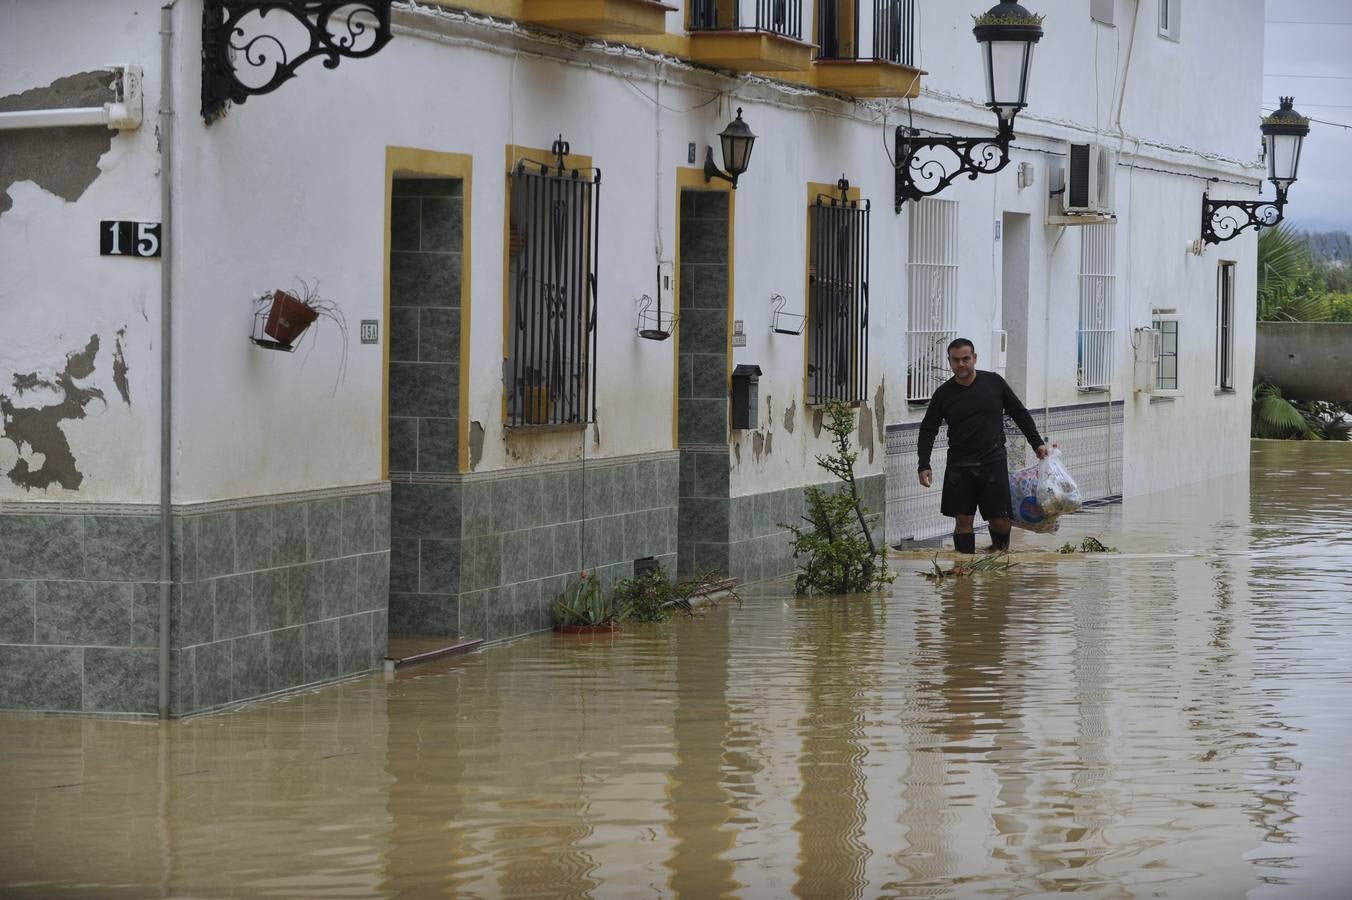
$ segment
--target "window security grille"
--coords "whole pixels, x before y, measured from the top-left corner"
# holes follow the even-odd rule
[[[1077,385],[1080,390],[1103,390],[1111,387],[1114,373],[1115,297],[1115,227],[1110,223],[1086,226],[1081,229],[1082,241],[1081,248],[1077,364]]]
[[[871,60],[913,65],[915,57],[914,46],[916,25],[915,0],[818,0],[817,40],[819,47],[817,58],[827,60]],[[861,47],[860,34],[872,36],[871,42],[866,39]]]
[[[810,405],[837,400],[851,403],[866,400],[868,371],[869,265],[869,200],[847,200],[849,184],[841,179],[839,198],[819,194],[809,210],[809,300],[808,393]]]
[[[1219,264],[1218,273],[1216,354],[1216,375],[1215,386],[1221,390],[1234,390],[1233,354],[1234,293],[1235,265],[1232,261]]]
[[[560,140],[553,145],[556,162],[552,165],[523,158],[509,174],[510,206],[509,236],[510,326],[507,366],[507,424],[512,426],[576,424],[595,421],[597,272],[600,170],[570,169],[564,166],[569,144]]]
[[[1158,332],[1158,365],[1156,381],[1156,393],[1171,392],[1179,392],[1179,356],[1180,318],[1175,315],[1161,316],[1157,315],[1151,324]]]
[[[752,30],[769,32],[797,39],[802,38],[802,0],[691,0],[689,7],[689,31],[712,30]]]
[[[947,344],[957,336],[956,325],[958,274],[958,201],[925,198],[910,206],[908,249],[907,401],[929,401],[936,388],[952,375],[947,362]]]

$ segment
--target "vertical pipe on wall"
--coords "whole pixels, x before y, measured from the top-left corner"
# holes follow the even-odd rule
[[[160,486],[159,509],[160,543],[158,663],[158,714],[161,719],[168,719],[170,704],[170,618],[172,581],[171,456],[172,321],[171,316],[172,263],[174,243],[171,215],[171,163],[173,103],[172,88],[173,12],[176,0],[168,0],[161,8],[160,110],[159,115],[161,219],[162,242],[160,264],[161,287],[160,384]]]

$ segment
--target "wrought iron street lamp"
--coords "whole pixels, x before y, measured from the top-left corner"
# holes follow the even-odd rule
[[[981,48],[983,58],[987,104],[998,116],[998,132],[995,138],[940,137],[922,138],[918,130],[901,125],[896,132],[896,209],[899,213],[903,202],[936,195],[962,174],[973,180],[981,174],[998,172],[1008,164],[1014,118],[1026,105],[1033,48],[1042,36],[1042,16],[1030,12],[1014,0],[1002,0],[975,20],[974,34]]]
[[[725,173],[715,165],[711,147],[706,146],[706,158],[704,169],[706,183],[716,177],[730,182],[736,190],[738,177],[746,171],[754,144],[757,137],[742,119],[743,110],[739,106],[736,118],[723,131],[720,136]]]
[[[1260,127],[1264,140],[1269,172],[1268,178],[1276,188],[1276,201],[1211,201],[1204,192],[1202,218],[1202,234],[1204,242],[1214,244],[1233,238],[1248,228],[1258,229],[1277,225],[1283,218],[1283,211],[1289,186],[1296,181],[1303,141],[1309,131],[1309,120],[1293,109],[1293,97],[1281,97],[1278,110],[1264,119]]]

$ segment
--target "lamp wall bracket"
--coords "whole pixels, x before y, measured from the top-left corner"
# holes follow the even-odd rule
[[[922,137],[916,129],[899,125],[895,135],[895,211],[899,214],[906,199],[916,201],[939,193],[960,176],[965,175],[972,180],[983,174],[993,174],[1003,169],[1010,162],[1009,147],[1014,136],[1012,125],[1001,119],[998,133],[994,138],[936,137]]]
[[[718,167],[714,160],[713,151],[712,146],[706,145],[706,156],[704,164],[704,174],[706,183],[709,183],[712,179],[717,178],[730,182],[734,191],[737,186],[737,177],[726,174]]]
[[[1217,244],[1235,237],[1249,228],[1256,230],[1277,225],[1283,220],[1286,191],[1278,186],[1276,199],[1272,201],[1235,201],[1225,200],[1211,201],[1204,192],[1202,212],[1202,240],[1208,244]]]
[[[202,30],[202,115],[207,124],[224,115],[229,103],[242,103],[250,96],[269,93],[295,75],[297,67],[313,57],[322,57],[325,68],[335,69],[343,57],[360,58],[375,55],[391,38],[391,0],[204,0]]]

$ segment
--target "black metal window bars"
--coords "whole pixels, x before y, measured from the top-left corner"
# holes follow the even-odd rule
[[[851,60],[888,62],[911,66],[915,58],[915,37],[916,25],[915,0],[872,0],[872,40],[870,53],[864,53],[859,40],[862,0],[819,0],[817,26],[818,60]]]
[[[866,399],[868,372],[869,268],[869,200],[849,200],[849,182],[843,178],[838,183],[839,197],[818,194],[809,209],[808,390],[809,404],[818,405],[834,399],[854,404]]]
[[[688,30],[693,31],[722,30],[750,30],[768,32],[800,40],[802,36],[802,0],[690,0]],[[744,14],[743,7],[755,6],[754,21]]]
[[[556,160],[551,164],[522,158],[509,173],[510,200],[509,241],[510,327],[506,367],[507,421],[508,426],[570,425],[596,420],[596,332],[600,170],[567,167],[568,144],[560,137],[551,148]]]

